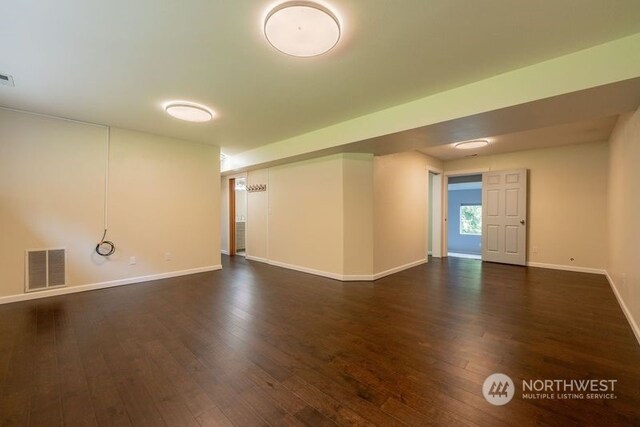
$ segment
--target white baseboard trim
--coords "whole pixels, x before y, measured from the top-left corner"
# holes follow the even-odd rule
[[[627,319],[636,338],[640,345],[640,328],[638,324],[635,320],[632,315],[618,291],[616,286],[612,278],[606,270],[605,274],[612,290],[624,314]]]
[[[265,258],[253,256],[246,254],[245,257],[248,261],[249,260],[266,263],[268,264],[270,262]]]
[[[360,282],[365,281],[374,281],[374,275],[343,275],[341,280],[340,278],[339,280],[347,282],[352,281],[356,281]]]
[[[260,262],[275,266],[292,270],[316,275],[330,278],[338,280],[341,280],[342,275],[335,273],[328,272],[309,268],[271,260],[265,258],[248,255],[246,255],[246,259],[248,260]]]
[[[320,276],[342,281],[374,281],[374,275],[343,275],[335,273],[290,264],[277,261],[269,260],[265,258],[258,257],[247,255],[246,259],[254,261],[261,262],[278,267],[285,268],[306,273]]]
[[[258,257],[247,255],[245,259],[266,263],[275,266],[320,276],[342,281],[373,281],[392,274],[417,266],[428,262],[426,257],[422,259],[403,265],[378,273],[369,275],[344,275],[290,264]]]
[[[335,273],[314,269],[295,265],[284,263],[277,261],[270,260],[266,260],[267,264],[302,272],[312,274],[329,278],[336,280],[344,281],[345,280],[343,275]]]
[[[605,275],[607,270],[592,268],[575,266],[565,265],[550,264],[546,263],[532,262],[527,262],[527,266],[532,267],[569,271]]]
[[[229,255],[229,252],[227,250],[221,249],[221,253],[227,255]]]
[[[62,295],[81,292],[120,286],[139,283],[156,280],[182,276],[199,273],[223,269],[221,265],[208,266],[190,269],[137,277],[128,278],[111,281],[82,285],[59,288],[48,290],[0,297],[0,304],[5,304],[9,303]]]
[[[377,273],[373,275],[373,281],[389,275],[423,264],[428,262],[427,257],[419,260],[403,265],[381,272]]]

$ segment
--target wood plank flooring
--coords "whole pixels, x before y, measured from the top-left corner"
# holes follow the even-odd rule
[[[463,259],[438,260],[370,283],[343,283],[245,260],[240,257],[224,257],[221,271],[0,306],[0,425],[244,426],[265,425],[482,425],[640,425],[640,348],[604,276],[492,264]],[[615,400],[524,400],[519,394],[522,379],[587,379],[617,379]],[[486,376],[497,371],[508,375],[516,382],[517,395],[505,406],[492,406],[484,400],[481,389]]]

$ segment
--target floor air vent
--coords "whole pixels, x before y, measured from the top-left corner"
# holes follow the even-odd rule
[[[25,287],[27,292],[42,290],[55,287],[66,286],[66,249],[45,249],[43,250],[30,250],[26,251]]]

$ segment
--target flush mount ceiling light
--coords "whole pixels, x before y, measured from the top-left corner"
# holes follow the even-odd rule
[[[166,112],[173,117],[183,120],[193,122],[205,122],[211,120],[214,116],[214,112],[206,106],[184,101],[175,101],[167,103],[164,107]]]
[[[278,5],[267,14],[264,24],[264,32],[267,39],[274,48],[288,55],[300,57],[311,57],[323,54],[333,48],[340,38],[341,30],[339,21],[335,14],[325,7],[316,3],[308,1],[290,1]]]
[[[470,149],[481,148],[486,146],[489,144],[488,140],[471,140],[473,141],[468,141],[462,142],[455,144],[455,148],[458,149]]]

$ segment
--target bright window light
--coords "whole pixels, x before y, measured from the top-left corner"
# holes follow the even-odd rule
[[[461,235],[481,235],[482,227],[482,205],[460,205],[460,222],[459,227]]]

